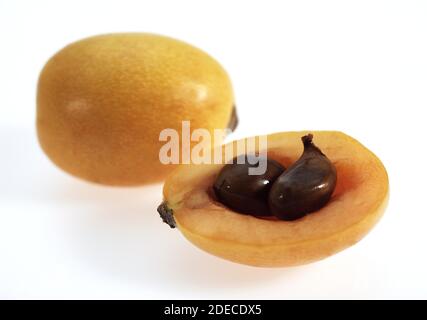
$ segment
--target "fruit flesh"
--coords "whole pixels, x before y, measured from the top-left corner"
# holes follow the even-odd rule
[[[338,179],[336,188],[329,203],[321,209],[296,221],[273,221],[235,213],[226,208],[213,199],[209,190],[217,173],[223,165],[183,166],[174,171],[165,182],[164,197],[168,206],[173,212],[173,216],[179,229],[187,239],[202,249],[215,255],[232,261],[255,266],[272,267],[294,266],[320,260],[352,245],[361,239],[376,223],[384,211],[388,197],[388,179],[386,171],[380,160],[370,151],[354,139],[340,132],[320,132],[313,132],[318,146],[328,157],[336,167]],[[297,160],[303,149],[298,139],[309,132],[286,132],[268,136],[268,156],[287,167]]]
[[[205,128],[211,133],[216,128],[226,128],[228,124],[233,126],[236,122],[233,112],[234,99],[231,83],[225,70],[212,58],[201,50],[178,40],[152,34],[136,33],[95,36],[70,44],[52,57],[44,67],[39,78],[37,98],[37,130],[41,147],[52,161],[67,172],[90,181],[113,185],[135,185],[160,181],[173,169],[173,165],[162,165],[159,160],[159,150],[164,143],[158,140],[161,130],[168,128],[181,132],[181,121],[190,120],[192,129]]]

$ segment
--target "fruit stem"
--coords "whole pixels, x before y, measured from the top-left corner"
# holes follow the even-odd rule
[[[164,201],[158,206],[157,210],[164,223],[168,224],[171,228],[175,228],[177,226],[176,223],[176,222],[173,216],[173,210],[169,208],[166,201]]]
[[[231,130],[231,132],[234,132],[238,125],[239,121],[237,114],[236,106],[234,104],[232,108],[232,113],[230,117],[229,122],[227,126],[227,128]]]

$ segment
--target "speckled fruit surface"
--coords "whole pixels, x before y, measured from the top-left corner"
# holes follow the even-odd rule
[[[159,160],[159,149],[165,142],[159,142],[159,132],[167,127],[181,132],[181,121],[190,120],[192,128],[204,128],[211,132],[216,128],[226,128],[233,111],[234,98],[230,80],[225,70],[212,57],[195,47],[174,39],[153,34],[129,33],[96,36],[72,43],[55,54],[44,66],[39,79],[37,97],[37,131],[41,146],[52,161],[67,172],[93,182],[115,185],[135,185],[161,181],[171,170],[173,166],[162,165]]]

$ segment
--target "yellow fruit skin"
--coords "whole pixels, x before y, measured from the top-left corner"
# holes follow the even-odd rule
[[[173,213],[173,217],[178,228],[188,240],[203,250],[219,257],[243,264],[261,267],[286,267],[300,265],[320,260],[347,248],[362,239],[374,226],[381,217],[388,203],[389,185],[387,173],[382,163],[375,155],[356,140],[341,132],[329,131],[310,131],[314,136],[315,143],[336,166],[338,179],[336,189],[329,203],[318,211],[295,221],[266,220],[234,212],[214,200],[211,189],[217,175],[223,164],[181,166],[168,176],[165,182],[163,193],[167,206]],[[310,132],[283,132],[267,136],[269,157],[277,160],[287,167],[297,160],[303,151],[300,138]]]
[[[159,160],[159,149],[166,142],[159,142],[159,133],[166,127],[181,131],[181,121],[191,120],[191,129],[204,128],[211,132],[216,128],[226,128],[230,118],[234,101],[233,92],[230,80],[224,69],[210,56],[198,49],[183,42],[159,35],[140,33],[97,35],[71,44],[52,57],[47,63],[41,73],[38,84],[37,101],[37,131],[41,147],[53,162],[66,171],[74,175],[93,182],[112,185],[137,185],[161,181],[172,170],[173,165],[162,165]]]

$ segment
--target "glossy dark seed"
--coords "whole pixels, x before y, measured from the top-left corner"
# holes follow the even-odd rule
[[[320,209],[328,202],[335,188],[337,177],[336,170],[334,166],[331,162],[312,141],[313,135],[310,134],[303,137],[304,151],[301,157],[273,183],[269,195],[269,204],[272,214],[282,220],[295,220],[309,213]]]
[[[240,157],[240,161],[245,162],[242,164],[237,163],[237,158],[233,159],[232,163],[225,165],[222,169],[217,177],[213,188],[217,197],[220,202],[235,211],[239,213],[261,216],[271,215],[268,205],[268,195],[272,184],[282,173],[285,169],[278,162],[263,158],[267,163],[266,173],[259,175],[249,175],[249,168],[258,166],[258,164],[254,164],[253,157],[248,158],[246,155]]]

